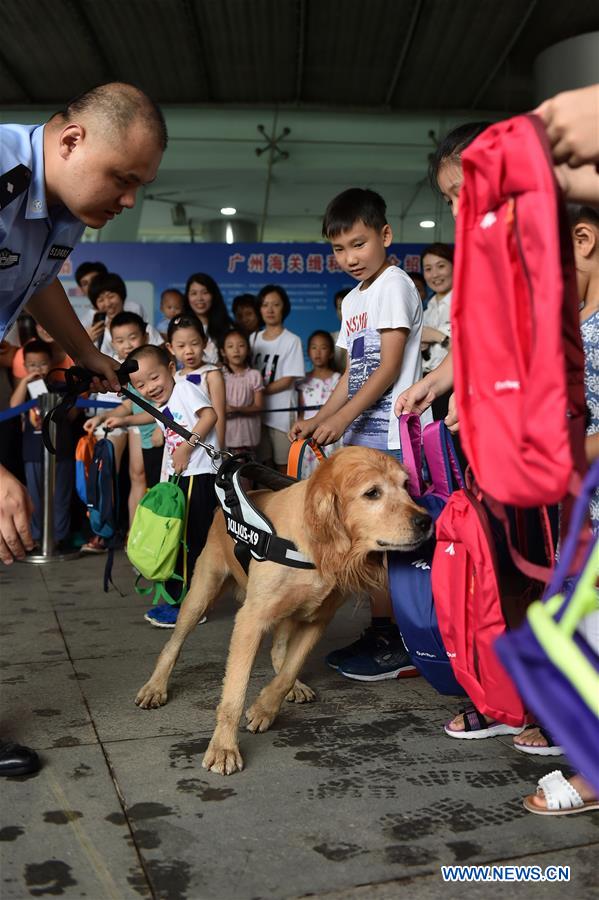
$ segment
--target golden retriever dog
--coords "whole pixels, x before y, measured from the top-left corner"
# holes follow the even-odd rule
[[[166,703],[168,680],[186,638],[217,598],[232,575],[246,597],[235,618],[221,700],[217,710],[216,727],[203,760],[203,767],[226,776],[244,767],[238,744],[238,730],[253,662],[265,632],[274,629],[271,657],[276,675],[246,712],[248,730],[255,733],[267,730],[276,717],[284,699],[299,702],[314,700],[313,691],[297,680],[305,660],[349,592],[386,584],[385,552],[389,550],[413,550],[432,534],[432,522],[426,511],[416,505],[406,492],[406,472],[395,459],[378,451],[360,447],[342,448],[320,465],[311,477],[278,491],[254,491],[252,501],[265,512],[279,535],[291,540],[315,565],[315,569],[298,569],[267,561],[251,561],[247,577],[235,556],[233,539],[228,535],[221,509],[216,513],[205,547],[197,561],[190,589],[183,602],[173,634],[162,651],[150,680],[138,692],[135,703],[146,710]]]

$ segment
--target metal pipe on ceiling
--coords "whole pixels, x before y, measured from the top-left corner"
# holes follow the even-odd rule
[[[517,27],[514,31],[511,38],[507,43],[497,62],[486,79],[479,88],[470,104],[470,108],[474,109],[489,87],[504,64],[519,38],[535,8],[537,4],[538,0],[531,0],[531,1],[523,14]]]
[[[298,0],[298,36],[297,57],[296,78],[295,91],[296,103],[300,104],[304,69],[306,26],[307,17],[306,10],[306,0]]]
[[[418,22],[423,4],[423,0],[416,0],[402,47],[384,100],[384,106],[389,106],[392,98],[395,91],[409,51],[411,47],[412,41]]]

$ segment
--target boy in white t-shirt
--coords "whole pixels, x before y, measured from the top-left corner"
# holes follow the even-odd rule
[[[186,380],[174,382],[175,366],[164,348],[146,344],[131,353],[128,358],[138,361],[138,371],[131,373],[131,384],[145,398],[157,406],[162,413],[190,431],[198,434],[202,441],[219,449],[215,428],[217,417],[206,393],[201,387]],[[159,422],[164,433],[166,463],[164,480],[174,474],[180,475],[179,485],[188,499],[187,519],[188,523],[186,538],[188,583],[190,582],[195,564],[205,544],[217,501],[214,489],[215,476],[211,459],[200,445],[192,448],[178,433]],[[182,599],[180,581],[168,581],[165,587],[172,597],[179,597],[178,604],[159,604],[147,612],[144,618],[157,627],[174,628]],[[175,572],[182,576],[184,563],[182,548]]]
[[[347,351],[347,366],[333,394],[314,418],[296,423],[290,431],[290,439],[312,437],[321,444],[330,444],[343,436],[345,445],[357,444],[386,452],[401,460],[398,422],[392,410],[396,397],[421,377],[421,357],[420,348],[423,319],[422,302],[410,277],[388,261],[386,251],[392,240],[392,231],[386,219],[386,203],[375,191],[352,188],[335,197],[327,208],[323,223],[323,236],[330,241],[337,261],[344,272],[360,282],[342,301],[342,325],[336,345]],[[366,681],[393,678],[417,674],[391,616],[391,604],[388,591],[374,591],[371,600],[373,622],[357,642],[328,655],[326,663],[348,677]]]

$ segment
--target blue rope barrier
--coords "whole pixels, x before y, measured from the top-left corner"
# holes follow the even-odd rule
[[[0,412],[0,423],[15,417],[29,410],[37,405],[37,400],[33,399],[20,405],[7,410]],[[85,409],[90,408],[116,408],[121,403],[104,401],[96,399],[91,399],[79,398],[75,403],[76,407]],[[313,406],[280,408],[267,410],[263,410],[262,413],[285,412],[293,412],[319,410],[322,406]]]
[[[0,413],[0,422],[5,421],[20,415],[20,414],[29,410],[36,405],[36,401],[32,399],[18,406],[9,409]]]
[[[120,405],[120,402],[108,401],[103,401],[90,398],[88,399],[80,398],[75,402],[75,406],[79,408],[115,408]]]

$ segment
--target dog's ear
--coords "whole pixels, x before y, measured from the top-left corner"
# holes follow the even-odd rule
[[[336,482],[331,464],[327,463],[320,466],[309,479],[304,512],[304,525],[311,541],[316,563],[324,576],[335,574],[351,547],[351,542],[340,514],[340,506]]]

